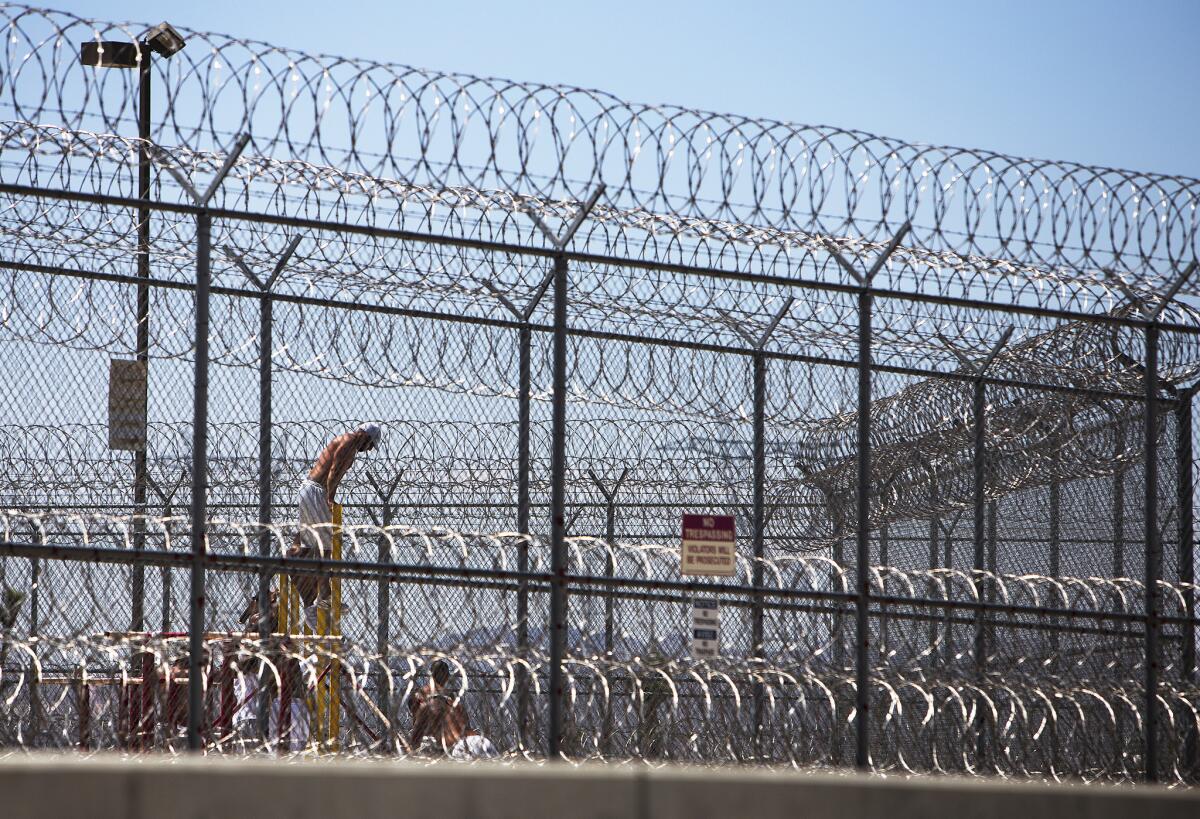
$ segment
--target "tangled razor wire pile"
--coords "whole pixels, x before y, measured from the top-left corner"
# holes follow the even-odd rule
[[[1136,777],[1140,721],[1137,690],[1141,664],[1138,628],[1120,617],[1139,612],[1143,588],[1135,581],[874,568],[872,594],[912,600],[880,607],[871,679],[876,739],[872,760],[876,769],[1118,780]],[[379,540],[386,540],[396,566],[426,566],[408,577],[355,567],[341,582],[346,616],[338,641],[278,635],[262,640],[241,611],[257,589],[257,575],[235,560],[258,552],[261,525],[214,520],[210,543],[217,575],[210,586],[206,742],[210,752],[330,752],[303,733],[263,730],[253,678],[276,697],[282,680],[310,689],[330,659],[338,660],[344,724],[337,751],[357,755],[409,754],[409,701],[439,657],[453,666],[450,691],[469,711],[472,724],[506,756],[540,756],[547,660],[538,647],[547,584],[532,580],[527,645],[520,647],[514,612],[518,583],[487,578],[486,570],[511,570],[521,548],[544,554],[528,537],[354,526],[343,531],[347,566],[375,557]],[[591,537],[570,541],[573,618],[569,637],[567,758],[820,766],[843,764],[850,749],[854,678],[844,637],[852,611],[834,596],[853,583],[845,569],[824,558],[792,556],[767,561],[765,656],[747,661],[749,561],[716,594],[723,609],[724,659],[710,662],[685,660],[690,597],[667,588],[616,593],[616,633],[605,636],[603,588],[589,581],[611,556],[616,578],[671,581],[677,557],[674,548],[649,544],[612,547]],[[5,541],[57,547],[56,557],[40,560],[36,632],[6,631],[1,688],[7,708],[0,737],[4,746],[100,749],[183,748],[187,639],[120,632],[108,595],[130,569],[133,519],[98,516],[4,515]],[[1200,690],[1169,665],[1159,704],[1170,729],[1164,750],[1175,782],[1191,782],[1187,748],[1199,726]],[[972,612],[939,607],[938,602],[975,601],[980,594],[1005,606],[987,615],[984,643],[975,643]],[[169,535],[173,521],[151,518],[146,556],[187,554]],[[381,643],[375,598],[384,584],[399,598],[398,617]],[[1164,618],[1183,616],[1185,588],[1163,583]],[[281,554],[290,526],[266,532]],[[456,582],[438,572],[474,570]],[[1057,615],[1028,615],[1033,608],[1071,612]],[[131,722],[131,701],[142,703]]]

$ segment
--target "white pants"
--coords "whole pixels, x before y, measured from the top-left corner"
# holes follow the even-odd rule
[[[278,739],[286,750],[295,751],[303,750],[307,746],[309,738],[309,724],[307,706],[306,702],[300,698],[291,698],[290,703],[290,724],[286,736],[280,737],[280,722],[281,702],[276,698],[272,703],[269,718],[269,736]]]
[[[450,757],[455,760],[465,761],[494,758],[498,756],[498,752],[488,738],[478,735],[470,735],[457,741],[450,751]]]
[[[269,709],[269,736],[273,739],[281,742],[288,751],[299,751],[304,749],[308,742],[310,732],[307,705],[303,698],[292,698],[289,703],[290,723],[286,737],[279,737],[280,725],[281,702],[277,696],[272,698]],[[244,673],[238,675],[234,682],[235,697],[241,706],[233,716],[233,723],[239,727],[257,719],[258,707],[258,697],[254,695],[259,691],[259,678],[254,674]]]
[[[332,513],[327,500],[325,488],[320,484],[306,478],[301,484],[298,495],[299,522],[301,526],[301,537],[305,544],[314,548],[317,556],[325,558],[331,557],[333,525]]]
[[[233,717],[233,723],[238,726],[257,719],[258,699],[255,695],[259,688],[259,681],[256,674],[248,673],[239,673],[234,681],[234,697],[239,706]]]
[[[299,521],[301,525],[301,537],[304,544],[313,549],[316,555],[323,558],[329,558],[332,554],[332,535],[333,525],[332,514],[327,500],[325,488],[320,484],[306,478],[301,484],[298,495]],[[315,603],[304,607],[304,617],[309,628],[315,632],[317,628],[317,612]]]

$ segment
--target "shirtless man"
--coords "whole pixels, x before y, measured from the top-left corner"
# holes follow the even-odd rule
[[[470,732],[469,719],[462,701],[456,702],[448,690],[451,674],[450,667],[446,660],[438,659],[431,666],[429,684],[413,691],[408,700],[413,726],[409,747],[420,753],[423,744],[427,745],[425,752],[447,754]]]
[[[301,533],[293,547],[293,552],[302,556],[328,557],[332,551],[332,509],[340,483],[360,452],[370,451],[378,445],[381,437],[381,427],[374,423],[366,423],[353,430],[336,437],[325,447],[300,487],[298,495],[299,520]],[[316,628],[316,608],[319,603],[328,606],[325,591],[328,583],[322,583],[319,591],[314,577],[307,583],[298,584],[305,603],[305,617],[311,627]]]
[[[446,696],[446,690],[451,676],[450,667],[446,660],[438,659],[431,665],[428,685],[420,687],[413,691],[409,698],[408,705],[411,714],[415,718],[417,712],[428,700],[441,696]]]

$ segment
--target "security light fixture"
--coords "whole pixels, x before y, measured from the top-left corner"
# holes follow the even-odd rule
[[[128,69],[137,68],[139,64],[139,48],[136,43],[116,41],[90,41],[80,44],[80,61],[82,65],[105,68],[124,68]]]
[[[186,46],[186,40],[169,23],[164,22],[145,33],[140,43],[117,41],[91,41],[80,44],[80,64],[94,67],[135,69],[140,66],[141,58],[150,56],[139,54],[140,50],[148,49],[168,59]]]
[[[143,39],[153,51],[164,57],[170,57],[185,47],[187,41],[169,23],[164,22],[145,33]]]

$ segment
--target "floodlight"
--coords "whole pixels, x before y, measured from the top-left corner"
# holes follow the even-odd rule
[[[185,47],[186,41],[181,34],[167,22],[164,22],[144,34],[144,40],[153,51],[164,57],[170,57]]]
[[[80,63],[86,66],[113,68],[124,68],[131,69],[139,66],[139,48],[136,43],[115,41],[91,41],[80,44]]]
[[[148,48],[161,56],[169,58],[185,47],[186,41],[169,23],[164,22],[144,33],[141,43],[114,41],[91,41],[80,44],[80,61],[82,65],[94,67],[134,69],[140,67],[141,62],[140,57],[147,56],[139,54],[139,50]]]

